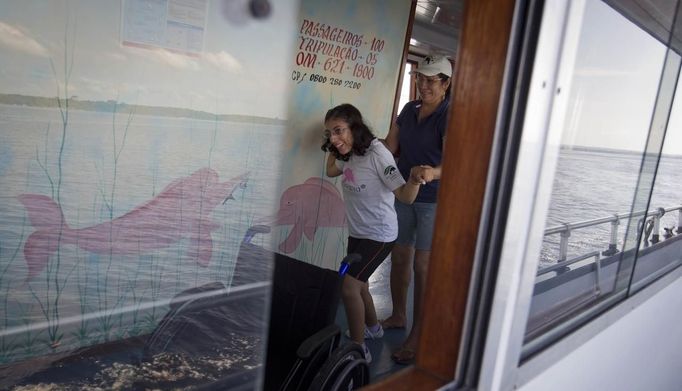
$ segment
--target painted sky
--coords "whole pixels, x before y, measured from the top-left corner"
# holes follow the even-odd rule
[[[226,6],[238,0],[209,1],[202,54],[196,58],[162,49],[146,49],[121,45],[121,1],[98,0],[76,1],[28,0],[0,3],[0,92],[44,96],[56,96],[57,85],[50,62],[51,58],[63,92],[65,40],[73,56],[73,69],[69,85],[69,95],[84,100],[102,100],[115,99],[129,103],[186,108],[224,114],[241,114],[285,118],[287,109],[284,97],[290,84],[290,67],[295,36],[292,29],[298,14],[298,0],[280,0],[273,2],[272,13],[267,20],[235,18],[235,13],[226,11]],[[280,41],[273,45],[273,37]]]

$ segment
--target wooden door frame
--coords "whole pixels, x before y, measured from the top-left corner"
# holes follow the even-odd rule
[[[433,390],[451,382],[454,378],[464,329],[470,280],[472,273],[493,141],[502,89],[515,5],[515,0],[470,0],[465,3],[461,38],[455,62],[456,66],[443,163],[443,171],[438,198],[438,207],[423,312],[423,325],[415,364],[365,389],[371,390]]]

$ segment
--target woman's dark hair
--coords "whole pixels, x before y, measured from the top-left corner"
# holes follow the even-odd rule
[[[439,73],[438,75],[441,81],[441,83],[443,83],[451,79],[450,77],[443,73]],[[452,84],[451,82],[448,86],[448,87],[445,92],[445,96],[447,99],[450,95],[451,90],[452,86]]]
[[[328,138],[325,139],[325,143],[321,147],[323,151],[332,153],[338,160],[348,161],[351,154],[363,156],[375,137],[370,129],[364,122],[361,114],[359,110],[351,104],[346,103],[337,106],[327,111],[324,119],[325,123],[331,119],[335,119],[342,120],[347,123],[353,138],[353,144],[350,152],[345,155],[341,155],[337,149],[331,144]]]

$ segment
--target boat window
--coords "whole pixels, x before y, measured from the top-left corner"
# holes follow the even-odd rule
[[[403,74],[397,113],[400,113],[405,104],[410,101],[415,99],[416,89],[414,85],[413,75],[410,74],[417,64],[409,60],[405,62],[403,70]]]
[[[266,230],[256,220],[275,213],[286,124],[295,40],[299,1],[257,2],[259,7],[248,9],[244,1],[173,1],[124,0],[120,1],[0,2],[0,388],[51,389],[184,389],[214,381],[217,389],[257,389],[264,362],[272,255]]]
[[[675,97],[680,67],[680,55],[658,39],[602,1],[585,1],[574,64],[569,83],[560,87],[568,96],[564,120],[550,132],[557,135],[558,143],[556,165],[548,175],[553,178],[550,188],[539,190],[551,192],[540,253],[533,294],[526,326],[522,359],[528,358],[559,338],[680,264],[679,252],[670,251],[672,243],[680,238],[679,228],[682,211],[679,196],[682,191],[678,168],[682,154],[679,130],[682,105]]]
[[[682,255],[674,246],[682,237],[682,202],[679,196],[682,189],[678,167],[682,161],[682,121],[682,89],[675,87],[679,85],[680,54],[669,51],[666,66],[663,72],[659,100],[661,108],[655,112],[662,118],[654,118],[653,123],[660,126],[653,127],[648,145],[655,151],[646,154],[642,168],[642,177],[648,176],[653,182],[652,188],[643,188],[651,194],[648,207],[640,209],[648,211],[646,217],[642,213],[636,221],[643,231],[636,233],[641,236],[640,246],[629,288],[631,294],[643,288],[658,278],[682,264]],[[671,105],[665,104],[671,100]]]

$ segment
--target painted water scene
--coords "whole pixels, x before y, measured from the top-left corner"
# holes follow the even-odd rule
[[[277,221],[282,152],[285,148],[288,66],[291,41],[272,43],[258,24],[240,24],[226,19],[222,1],[161,2],[127,0],[120,2],[62,2],[4,3],[0,5],[1,56],[0,93],[0,367],[16,366],[2,375],[4,387],[29,373],[21,369],[21,363],[42,356],[48,363],[84,348],[150,335],[177,305],[172,301],[179,293],[200,291],[207,286],[218,291],[240,290],[232,282],[241,243],[254,224],[289,224],[283,216]],[[164,379],[200,381],[232,369],[247,370],[262,366],[265,302],[229,316],[240,319],[250,333],[233,338],[211,354],[211,360],[201,360],[209,351],[189,357],[164,353],[163,359],[151,357],[145,374],[130,375],[123,367],[114,372],[101,371],[101,384],[131,388],[133,379],[155,379],[153,373],[170,368]],[[297,9],[292,1],[269,20],[275,30],[293,30]],[[270,248],[270,236],[264,232],[248,240],[264,248]],[[263,263],[268,271],[269,258],[248,260]],[[31,370],[41,369],[34,361]]]
[[[0,386],[81,388],[160,388],[189,386],[263,369],[273,251],[326,268],[337,269],[345,250],[347,231],[339,181],[324,177],[324,155],[320,150],[324,112],[334,104],[354,100],[369,110],[368,121],[378,126],[378,135],[387,130],[393,103],[385,88],[396,86],[404,40],[387,38],[404,36],[409,9],[407,2],[393,11],[403,23],[379,25],[390,2],[380,2],[367,12],[357,12],[360,2],[318,8],[315,2],[282,1],[267,11],[268,18],[248,18],[235,7],[246,2],[195,0],[125,0],[0,3],[0,101]],[[322,83],[328,77],[302,77],[314,63],[296,62],[296,39],[310,39],[310,29],[296,33],[300,24],[330,25],[340,12],[364,15],[345,27],[358,46],[363,32],[382,53],[373,54],[372,75],[363,64],[363,83]],[[223,309],[202,316],[216,321],[176,323],[191,299],[237,297]],[[94,349],[109,354],[107,360],[83,360],[68,369],[62,363],[73,357],[88,357]],[[272,31],[292,32],[272,41]]]

